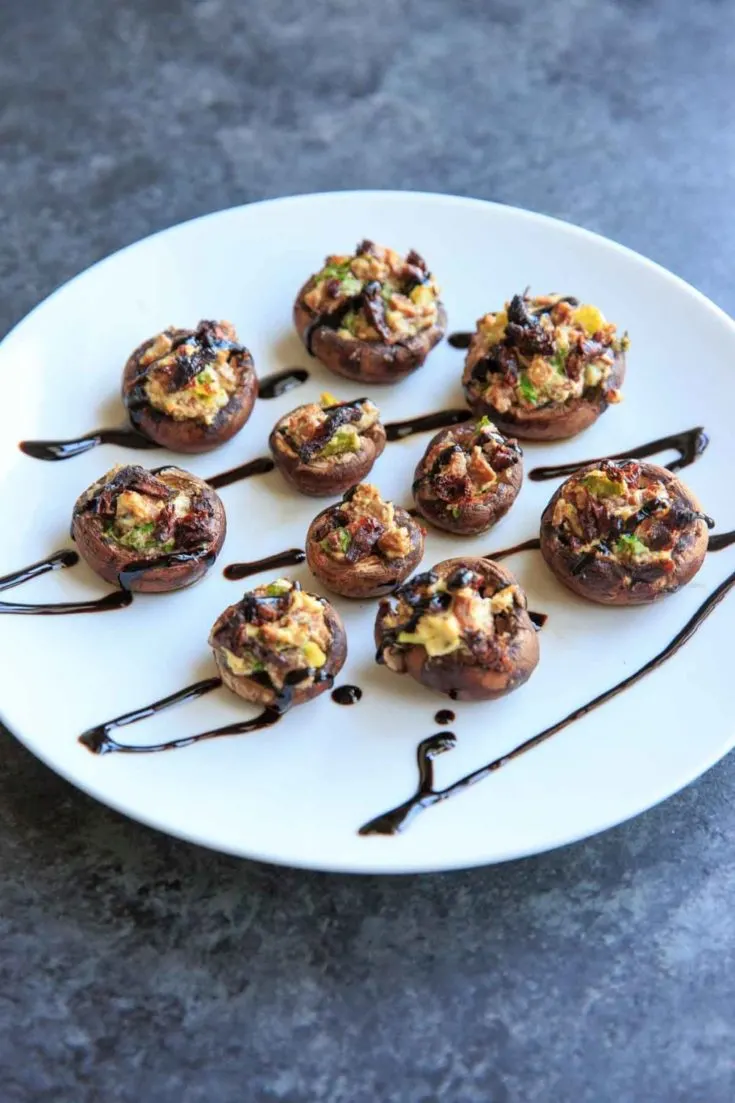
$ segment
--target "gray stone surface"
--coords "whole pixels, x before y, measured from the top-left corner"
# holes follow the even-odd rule
[[[597,839],[535,859],[468,873],[400,879],[336,877],[269,868],[210,854],[130,823],[77,793],[3,734],[0,738],[0,1100],[4,1103],[388,1103],[628,1103],[730,1103],[735,1096],[735,830],[733,758],[660,808]],[[559,0],[533,5],[510,0],[292,0],[7,0],[0,8],[0,149],[4,214],[0,245],[0,326],[6,328],[61,282],[114,249],[167,225],[216,208],[273,195],[331,188],[377,186],[452,191],[544,210],[608,234],[662,261],[733,312],[735,125],[733,92],[735,6],[727,0],[679,4],[662,0]]]

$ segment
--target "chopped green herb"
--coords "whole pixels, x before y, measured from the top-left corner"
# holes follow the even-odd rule
[[[340,548],[343,553],[347,551],[351,543],[351,535],[345,528],[339,528],[337,532]]]
[[[200,372],[196,377],[196,381],[201,385],[207,384],[210,381],[206,372]]]
[[[490,419],[487,415],[483,415],[483,416],[476,424],[475,428],[478,432],[483,430],[487,428],[492,428],[493,425]]]
[[[359,452],[361,446],[359,434],[354,425],[345,425],[338,428],[331,438],[318,454],[319,457],[327,457],[344,454],[350,452]]]
[[[570,349],[565,350],[558,350],[551,359],[551,364],[559,374],[565,374],[566,360]]]
[[[350,274],[341,280],[340,293],[345,296],[350,297],[357,295],[362,289],[362,281]]]
[[[589,491],[592,496],[600,498],[624,496],[625,490],[625,484],[608,478],[605,475],[592,473],[583,478],[581,481],[582,486]]]
[[[318,274],[317,279],[320,283],[323,280],[335,278],[341,280],[351,274],[350,263],[349,259],[338,264],[336,263],[326,265]]]
[[[623,534],[618,539],[615,546],[615,550],[618,554],[634,556],[647,553],[648,549],[645,543],[633,534]]]
[[[461,510],[459,506],[450,506],[450,512],[452,516],[455,520],[459,518]]]
[[[171,539],[162,544],[162,553],[169,553],[173,551],[175,546],[175,540]]]
[[[347,330],[350,334],[354,336],[355,330],[358,320],[358,314],[353,311],[349,311],[343,318],[339,328]]]
[[[266,595],[270,597],[276,597],[281,596],[288,592],[291,587],[287,580],[280,579],[270,584],[266,588]]]
[[[525,373],[521,373],[518,386],[522,396],[525,400],[533,404],[535,404],[538,400],[538,392]]]
[[[251,673],[256,673],[261,672],[266,668],[263,662],[259,660],[254,660],[252,666]]]

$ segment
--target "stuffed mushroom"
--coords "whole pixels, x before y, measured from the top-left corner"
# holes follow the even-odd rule
[[[617,337],[615,324],[607,322],[597,307],[556,295],[534,297],[515,295],[502,311],[485,315],[478,322],[466,358],[463,381],[467,402],[476,414],[487,414],[501,430],[529,440],[554,440],[572,437],[591,425],[610,404],[621,401],[620,389],[625,375],[625,356],[629,343],[627,335]]]
[[[440,291],[421,256],[412,250],[404,257],[392,250],[366,240],[359,243],[353,255],[333,255],[326,258],[323,268],[311,277],[298,293],[294,308],[295,326],[308,351],[336,374],[370,383],[390,383],[400,380],[420,367],[433,347],[441,340],[446,329],[446,314],[439,297]]]
[[[209,451],[230,439],[240,430],[250,416],[257,394],[257,380],[250,352],[238,342],[234,327],[228,322],[201,321],[195,330],[170,328],[143,343],[130,355],[123,373],[122,394],[131,423],[140,432],[158,444],[175,452],[194,453]]]
[[[213,564],[224,542],[226,527],[225,509],[216,492],[203,480],[172,465],[150,471],[136,465],[118,465],[87,489],[78,499],[73,509],[71,533],[80,553],[92,569],[107,581],[137,592],[167,592],[189,586],[201,578]]]
[[[484,416],[477,423],[448,428],[434,436],[414,473],[413,494],[416,505],[421,515],[438,527],[459,534],[475,534],[489,529],[508,511],[518,495],[523,477],[522,451],[516,440],[506,438],[500,434],[488,417]]]
[[[327,508],[318,515],[310,525],[306,540],[307,561],[314,575],[327,587],[342,596],[359,598],[377,596],[389,592],[408,577],[421,561],[424,548],[424,531],[406,510],[382,499],[377,488],[369,484],[360,484],[346,492],[341,503]]]
[[[351,402],[341,402],[329,394],[323,394],[319,403],[311,403],[298,407],[277,422],[270,435],[269,444],[275,463],[287,480],[301,493],[312,496],[331,496],[342,493],[359,482],[366,476],[385,447],[386,435],[378,409],[369,399],[361,398]]]
[[[525,594],[509,571],[495,562],[482,558],[456,558],[441,562],[431,570],[417,575],[380,603],[375,630],[378,661],[398,673],[407,673],[425,686],[460,700],[484,700],[500,697],[517,688],[527,680],[537,665],[539,654],[537,635],[528,614]]]
[[[560,581],[577,594],[602,604],[625,605],[649,603],[675,591],[691,580],[702,564],[708,545],[707,528],[713,525],[692,493],[666,468],[633,460],[607,461],[589,464],[564,482],[552,497],[542,516],[540,541],[543,558]]]
[[[219,672],[225,685],[242,698],[264,706],[282,708],[306,702],[328,689],[345,662],[347,647],[345,631],[339,616],[326,598],[303,591],[298,583],[282,578],[244,594],[242,600],[228,607],[217,619],[211,630],[209,640]]]

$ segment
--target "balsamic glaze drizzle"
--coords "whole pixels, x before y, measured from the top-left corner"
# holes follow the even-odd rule
[[[441,726],[444,727],[449,724],[454,722],[455,718],[455,714],[452,710],[446,709],[442,709],[437,711],[434,717],[435,722]]]
[[[121,608],[129,605],[132,601],[132,595],[122,591],[114,591],[96,600],[74,602],[29,604],[8,602],[0,602],[0,614],[31,615],[62,615],[99,612]],[[0,592],[20,585],[49,571],[67,568],[75,565],[79,559],[78,554],[71,549],[63,549],[42,560],[0,578]]]
[[[487,554],[485,558],[495,561],[499,561],[517,553],[528,550],[540,550],[540,539],[536,537],[510,547],[493,552]]]
[[[212,677],[193,684],[141,708],[113,719],[86,731],[79,738],[79,742],[93,753],[101,755],[112,752],[129,753],[152,753],[183,748],[211,738],[260,730],[277,723],[287,706],[281,708],[273,706],[266,707],[256,717],[192,735],[157,744],[139,746],[121,743],[109,735],[111,731],[145,719],[174,705],[196,699],[221,686],[222,682],[219,677]]]
[[[125,448],[140,449],[154,449],[160,446],[133,428],[123,427],[97,430],[73,440],[43,440],[21,441],[18,446],[23,453],[33,458],[46,461],[62,461],[84,453],[102,444],[115,444]]]
[[[73,549],[64,549],[53,553],[48,557],[19,570],[0,577],[0,591],[12,588],[50,571],[67,568],[75,565],[79,560],[79,555]]]
[[[334,702],[340,705],[348,706],[356,704],[362,698],[363,692],[359,686],[351,685],[343,685],[334,689],[331,694],[331,697]]]
[[[455,796],[494,773],[542,743],[577,720],[585,716],[640,680],[674,655],[693,635],[735,585],[735,571],[715,589],[665,648],[636,671],[615,685],[500,757],[475,770],[443,789],[434,790],[432,758],[456,745],[456,740],[452,733],[438,733],[421,742],[417,750],[419,780],[416,792],[404,803],[366,823],[358,832],[362,835],[380,834],[389,835],[400,833],[424,809]]]
[[[473,418],[472,412],[466,408],[449,408],[435,413],[395,422],[385,424],[386,436],[388,441],[396,441],[420,432],[436,430],[467,422]]]
[[[82,454],[102,444],[113,444],[132,449],[153,449],[161,447],[133,427],[120,427],[95,430],[79,438],[71,440],[37,440],[21,441],[18,446],[23,453],[33,458],[48,461],[59,461],[69,459]],[[259,381],[258,396],[262,399],[270,399],[278,397],[304,383],[309,377],[308,370],[297,367],[291,367],[264,377]]]
[[[132,583],[136,581],[140,576],[151,570],[165,569],[176,565],[197,562],[204,564],[207,570],[212,566],[216,558],[216,554],[212,552],[204,554],[200,552],[170,552],[154,558],[144,559],[130,563],[118,575],[118,583],[123,590],[129,590]]]
[[[224,577],[230,580],[236,581],[273,568],[292,566],[305,562],[305,552],[298,548],[293,548],[255,561],[233,563],[225,567],[223,571]]]
[[[273,399],[282,395],[302,384],[309,378],[309,372],[305,369],[298,367],[291,367],[264,377],[259,380],[258,391],[258,397],[262,399]]]
[[[100,598],[86,601],[58,603],[28,604],[4,602],[0,602],[0,614],[33,615],[64,615],[102,612],[127,607],[132,603],[133,595],[126,590],[116,590]]]
[[[717,534],[709,537],[708,546],[708,551],[711,552],[722,550],[735,543],[735,530]]]
[[[214,476],[205,480],[212,488],[217,489],[228,486],[238,481],[260,474],[268,473],[274,469],[275,465],[271,457],[259,457],[254,460]]]
[[[703,453],[709,445],[709,438],[702,427],[696,427],[691,429],[669,435],[606,457],[597,457],[565,464],[537,467],[528,472],[528,478],[533,481],[539,481],[572,475],[589,464],[599,462],[603,459],[619,460],[632,458],[641,459],[669,449],[676,449],[679,453],[679,458],[664,466],[674,473],[695,462]]]
[[[448,336],[447,341],[450,346],[456,349],[465,349],[469,348],[473,334],[471,331],[457,331]]]

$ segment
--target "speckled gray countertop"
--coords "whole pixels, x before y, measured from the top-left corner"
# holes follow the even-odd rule
[[[49,772],[8,735],[0,733],[0,1103],[535,1103],[731,1103],[735,1095],[735,757],[659,808],[599,838],[534,859],[460,874],[384,879],[307,874],[232,860],[164,837],[104,809]],[[6,329],[56,286],[104,255],[148,233],[213,209],[275,195],[345,187],[415,188],[480,196],[540,210],[600,231],[659,260],[734,312],[735,4],[714,0],[551,0],[534,6],[513,0],[198,0],[7,0],[0,8],[0,174],[4,187],[0,259],[0,328]]]

